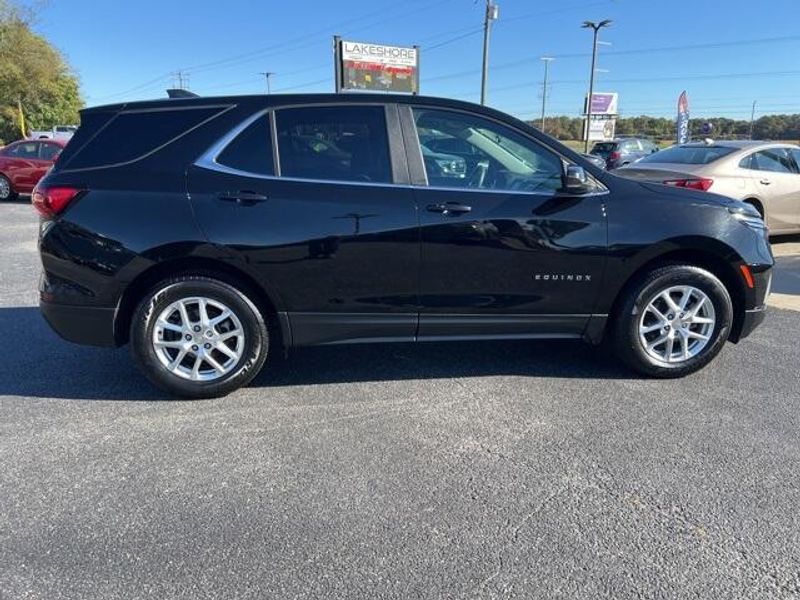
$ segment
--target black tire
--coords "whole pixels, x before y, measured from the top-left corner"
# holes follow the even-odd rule
[[[702,369],[718,354],[730,335],[733,315],[733,308],[729,292],[721,281],[713,273],[696,266],[671,264],[656,268],[635,280],[625,291],[613,320],[612,331],[612,343],[617,356],[632,369],[643,375],[659,378],[675,378],[684,376]],[[692,286],[705,294],[712,304],[715,316],[715,322],[704,347],[698,351],[696,355],[679,362],[670,362],[658,359],[648,352],[640,338],[639,329],[643,311],[660,292],[674,286]],[[663,335],[662,330],[656,332],[655,336]]]
[[[163,281],[154,287],[151,292],[142,299],[133,315],[130,332],[131,350],[135,361],[145,376],[156,386],[179,397],[195,399],[224,396],[249,383],[260,371],[268,355],[269,341],[268,329],[264,318],[255,305],[244,293],[232,285],[212,278],[200,276],[180,276]],[[153,335],[157,317],[173,303],[181,299],[200,296],[221,303],[233,313],[240,323],[244,334],[241,355],[223,376],[209,381],[196,381],[184,378],[172,372],[161,362],[154,347]],[[188,355],[187,360],[191,362],[193,355]],[[212,365],[200,362],[208,367]]]
[[[7,196],[4,197],[0,194],[0,202],[12,201],[16,199],[18,195],[13,191],[13,187],[9,179],[3,175],[0,175],[0,179],[1,179],[7,184],[9,192]]]

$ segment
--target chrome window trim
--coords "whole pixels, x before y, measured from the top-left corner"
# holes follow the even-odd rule
[[[310,104],[305,103],[278,105],[258,111],[233,128],[210,147],[193,164],[198,167],[226,174],[266,180],[325,184],[401,188],[406,189],[490,194],[554,197],[558,193],[551,191],[494,190],[490,189],[462,188],[411,184],[401,183],[369,182],[307,178],[281,176],[280,171],[279,150],[277,144],[276,111],[280,109],[314,107],[340,107],[343,103],[332,103]],[[269,114],[274,166],[274,174],[269,175],[241,170],[220,164],[217,159],[230,143],[245,130],[265,114]],[[512,129],[573,165],[565,156],[521,131]],[[594,178],[597,183],[603,187],[599,191],[579,195],[581,197],[590,197],[608,195],[610,190],[601,182]],[[385,107],[386,103],[378,102],[349,104],[346,106],[380,106]],[[494,118],[480,115],[507,127],[511,127]],[[468,114],[473,114],[466,110],[438,108],[445,110],[454,110]],[[438,107],[429,105],[422,105],[432,109]]]

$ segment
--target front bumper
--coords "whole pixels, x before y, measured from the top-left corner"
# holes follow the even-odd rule
[[[65,340],[79,344],[108,347],[116,346],[114,335],[115,309],[111,308],[60,304],[40,300],[40,309],[47,322],[57,334]]]
[[[737,342],[749,336],[764,320],[766,316],[767,308],[765,305],[758,308],[750,310],[746,310],[744,316],[739,334],[736,340]]]

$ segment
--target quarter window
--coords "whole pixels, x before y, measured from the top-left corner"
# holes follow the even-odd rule
[[[338,106],[334,107],[314,107],[279,110],[276,114],[276,125],[278,141],[278,152],[281,176],[309,179],[379,183],[391,183],[392,176],[384,108],[375,106]]]
[[[432,109],[413,109],[420,147],[429,185],[438,187],[479,189],[503,191],[555,191],[561,188],[563,167],[561,158],[530,139],[499,123],[470,114]]]
[[[274,171],[273,164],[271,133],[268,115],[265,114],[249,126],[232,141],[215,160],[220,164],[237,170],[259,175],[272,175]]]

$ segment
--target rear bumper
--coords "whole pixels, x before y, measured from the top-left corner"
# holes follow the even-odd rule
[[[40,309],[47,322],[56,333],[65,340],[79,344],[108,347],[116,346],[114,335],[115,308],[79,306],[53,303],[40,300]]]

